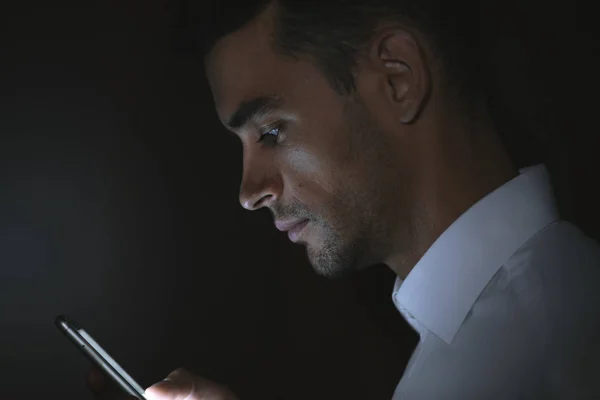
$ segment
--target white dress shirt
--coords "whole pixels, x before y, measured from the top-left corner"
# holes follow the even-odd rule
[[[547,171],[543,164],[520,171],[519,175],[479,201],[455,221],[434,243],[403,281],[397,279],[392,298],[399,311],[420,336],[420,340],[395,391],[393,400],[550,399],[600,399],[600,245],[586,236],[575,226],[559,219]]]

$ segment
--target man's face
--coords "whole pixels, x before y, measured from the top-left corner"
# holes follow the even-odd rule
[[[397,221],[397,209],[403,206],[396,200],[402,178],[397,172],[395,156],[387,139],[374,115],[362,101],[360,95],[343,96],[335,92],[321,72],[309,61],[290,60],[276,54],[271,47],[269,25],[264,17],[219,41],[207,59],[207,71],[218,113],[222,122],[240,138],[243,144],[244,168],[239,200],[244,207],[252,211],[266,206],[272,212],[278,229],[287,230],[291,240],[306,246],[309,259],[318,273],[327,276],[336,276],[383,261],[391,245],[393,226]]]

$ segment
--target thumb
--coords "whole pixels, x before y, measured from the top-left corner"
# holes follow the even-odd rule
[[[190,397],[194,390],[194,381],[191,375],[184,369],[177,369],[169,374],[164,380],[153,385],[145,390],[145,397],[149,400],[184,400]]]

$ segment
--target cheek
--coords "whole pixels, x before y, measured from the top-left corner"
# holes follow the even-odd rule
[[[331,169],[326,160],[318,156],[314,153],[298,148],[293,148],[288,153],[286,159],[286,165],[290,176],[293,181],[292,185],[300,191],[313,190],[331,194],[332,190]]]
[[[314,153],[300,148],[296,148],[286,153],[285,164],[282,169],[284,178],[284,189],[287,193],[286,198],[288,202],[302,203],[305,208],[314,216],[319,216],[328,220],[333,208],[335,208],[336,195],[338,191],[336,188],[341,179],[335,174],[329,159],[321,157]]]
[[[308,175],[312,175],[317,174],[321,168],[321,163],[315,155],[308,152],[302,149],[298,148],[293,148],[288,152],[286,162],[290,169],[298,173]]]

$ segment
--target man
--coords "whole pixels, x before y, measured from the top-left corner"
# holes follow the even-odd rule
[[[342,1],[305,2],[277,0],[227,14],[231,24],[209,46],[205,65],[220,120],[243,142],[244,168],[239,201],[248,211],[268,207],[279,230],[286,231],[291,241],[304,245],[316,272],[332,278],[380,263],[385,263],[399,276],[392,297],[399,311],[421,337],[393,399],[578,399],[599,397],[595,364],[598,353],[595,336],[600,314],[600,302],[594,292],[600,266],[600,247],[575,227],[558,218],[546,169],[542,164],[518,172],[507,154],[490,115],[479,73],[478,56],[468,26],[452,8],[454,2],[373,0],[359,4]],[[179,369],[166,380],[148,389],[148,399],[235,399],[230,390]]]

